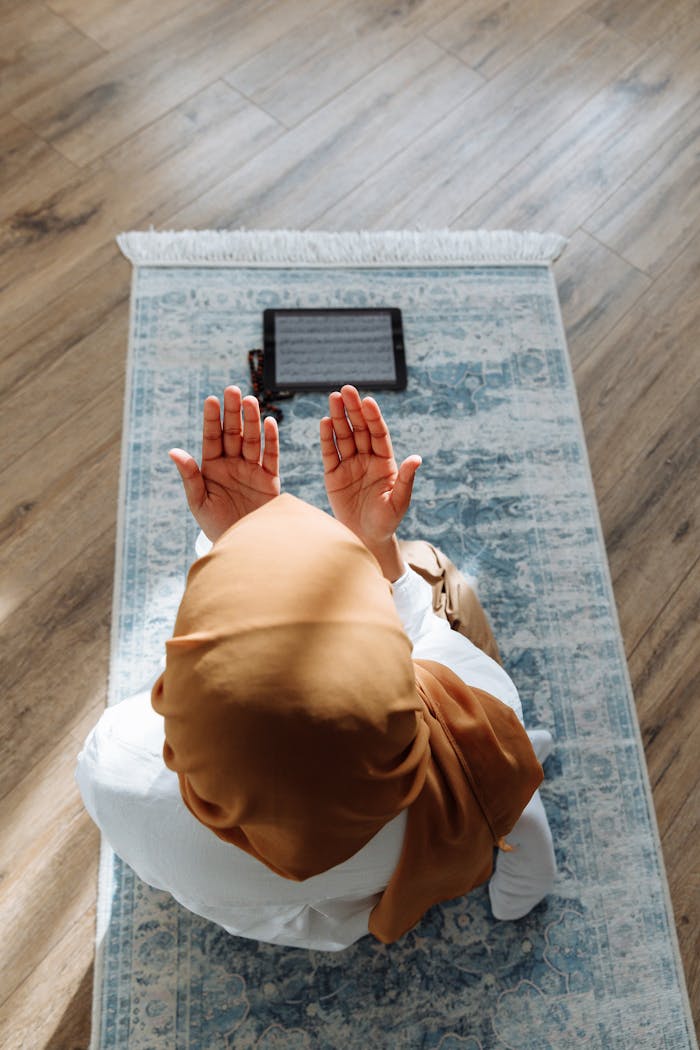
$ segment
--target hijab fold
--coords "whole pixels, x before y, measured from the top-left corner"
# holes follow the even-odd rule
[[[542,779],[542,770],[515,714],[499,700],[468,686],[442,664],[411,659],[411,647],[394,606],[391,590],[372,555],[353,533],[322,511],[286,493],[236,523],[191,568],[171,639],[166,644],[166,668],[152,690],[152,705],[165,722],[164,762],[177,773],[184,804],[218,837],[242,849],[285,878],[301,881],[348,860],[402,810],[409,809],[402,853],[392,878],[370,917],[369,929],[378,939],[390,943],[412,927],[432,904],[466,893],[491,875],[494,846],[510,831]]]

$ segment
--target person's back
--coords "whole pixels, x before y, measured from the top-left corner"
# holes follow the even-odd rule
[[[114,848],[143,879],[235,934],[278,943],[338,950],[370,931],[383,940],[394,940],[414,924],[432,903],[465,893],[491,875],[494,848],[508,833],[517,850],[500,853],[489,887],[495,917],[513,919],[529,911],[551,888],[555,869],[551,837],[538,792],[542,769],[524,731],[518,692],[501,665],[483,650],[498,652],[475,595],[449,562],[427,544],[399,545],[395,531],[407,508],[419,457],[410,457],[397,470],[386,426],[375,402],[348,388],[330,398],[331,416],[321,421],[321,443],[327,491],[336,519],[292,496],[279,496],[278,441],[275,422],[266,421],[263,452],[258,405],[246,398],[242,425],[240,391],[227,389],[222,429],[216,398],[206,401],[202,469],[184,452],[172,450],[193,512],[213,545],[191,569],[162,674],[152,689],[106,711],[80,755],[77,775],[86,806]],[[540,732],[534,744],[542,760],[549,735]],[[470,623],[484,648],[469,641]]]

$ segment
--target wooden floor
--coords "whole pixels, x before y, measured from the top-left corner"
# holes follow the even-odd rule
[[[555,266],[628,660],[643,734],[683,958],[696,1019],[700,1016],[699,645],[698,419],[700,415],[700,15],[696,0],[465,0],[198,0],[47,0],[0,0],[0,278],[3,340],[0,352],[1,634],[0,817],[0,1044],[8,1048],[86,1048],[89,1036],[98,835],[83,811],[72,779],[76,752],[105,703],[130,273],[113,240],[123,229],[207,227],[395,228],[468,227],[553,229],[570,237],[570,246]]]

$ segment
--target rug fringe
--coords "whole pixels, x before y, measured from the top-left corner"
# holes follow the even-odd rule
[[[281,230],[211,230],[151,231],[131,231],[120,234],[116,240],[124,255],[136,266],[268,266],[272,265],[339,266],[397,266],[486,264],[491,265],[534,264],[549,265],[561,254],[568,241],[556,233],[503,230],[452,231],[448,230],[351,231],[341,232]]]

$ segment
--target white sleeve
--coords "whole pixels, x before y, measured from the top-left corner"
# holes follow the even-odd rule
[[[203,531],[200,531],[195,544],[195,551],[197,558],[202,557],[210,551],[213,545],[212,541],[205,535]]]
[[[402,622],[405,631],[413,645],[430,632],[433,627],[431,620],[434,615],[432,607],[432,592],[430,586],[413,570],[405,565],[405,572],[399,579],[392,583],[393,596],[396,609]]]
[[[492,659],[459,632],[452,630],[448,622],[434,613],[432,605],[432,590],[428,583],[410,567],[393,585],[394,602],[404,628],[413,646],[412,658],[431,660],[444,664],[470,686],[483,690],[510,706],[522,722],[522,707],[516,687],[502,666]]]

